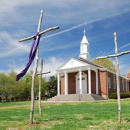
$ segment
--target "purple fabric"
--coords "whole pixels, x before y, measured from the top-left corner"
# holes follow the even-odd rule
[[[17,81],[22,77],[25,75],[33,61],[35,57],[38,45],[39,45],[40,37],[42,36],[38,36],[37,40],[36,37],[37,33],[34,37],[34,40],[31,47],[29,56],[28,63],[27,63],[25,68],[23,69],[25,70],[23,70],[17,75],[16,80]]]

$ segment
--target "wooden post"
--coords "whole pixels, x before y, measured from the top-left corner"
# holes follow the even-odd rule
[[[122,114],[121,116],[122,113],[121,112],[121,106],[120,95],[120,91],[119,78],[119,68],[118,55],[117,57],[118,53],[118,46],[117,39],[116,32],[112,35],[114,35],[115,49],[115,53],[116,57],[115,56],[116,60],[116,72],[117,86],[117,91],[118,105],[118,123],[121,123]]]
[[[42,116],[42,112],[41,101],[41,92],[42,80],[42,76],[43,74],[47,74],[51,72],[50,71],[48,72],[43,73],[42,70],[43,72],[43,60],[41,58],[41,67],[40,72],[35,75],[38,76],[39,74],[39,95],[38,93],[39,97],[39,104],[38,102],[39,108],[39,115]]]
[[[41,58],[41,67],[39,77],[39,115],[42,116],[42,112],[41,103],[41,90],[42,80],[42,76],[43,64],[43,60]]]
[[[35,101],[34,97],[35,99],[34,95],[35,97],[34,92],[35,78],[37,70],[38,62],[39,48],[38,46],[36,56],[34,69],[32,77],[32,81],[31,94],[31,105],[30,118],[30,124],[33,124],[33,120],[34,106],[34,99]],[[41,26],[43,15],[43,10],[41,10],[41,12],[38,26],[37,32],[40,32]],[[37,37],[38,37],[38,36],[37,35]]]

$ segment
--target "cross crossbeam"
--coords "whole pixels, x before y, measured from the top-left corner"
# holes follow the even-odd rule
[[[37,73],[36,76],[45,74],[52,73],[49,71],[47,72],[41,73]]]
[[[59,29],[59,26],[55,26],[57,27],[53,27],[45,30],[37,34],[36,36],[42,35],[50,31],[54,30]],[[35,36],[32,36],[19,40],[19,42],[22,42],[33,39],[34,37]]]
[[[128,54],[130,53],[130,51],[124,51],[126,52],[122,52],[116,55],[110,55],[101,57],[97,57],[96,59],[100,59],[109,58],[118,57],[123,55]]]

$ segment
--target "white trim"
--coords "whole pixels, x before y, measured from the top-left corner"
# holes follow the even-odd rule
[[[79,66],[79,67],[86,66],[86,65],[89,65],[89,64],[82,61],[72,57],[70,58],[59,67],[58,67],[58,69],[55,71],[64,70],[62,68],[64,68],[64,67],[67,63],[69,63],[70,61],[75,61],[75,62],[78,62],[79,64],[82,64],[82,66]],[[70,68],[73,68],[73,66],[70,66]],[[67,67],[66,69],[68,69]],[[78,66],[77,66],[78,67]]]
[[[68,94],[68,75],[65,71],[65,94]]]
[[[91,69],[88,69],[88,84],[89,90],[89,94],[91,94]]]
[[[58,74],[58,86],[57,91],[57,95],[60,95],[60,74]]]
[[[79,74],[79,82],[80,94],[82,94],[82,71],[80,69]]]

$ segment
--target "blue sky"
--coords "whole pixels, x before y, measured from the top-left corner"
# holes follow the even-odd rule
[[[42,24],[41,31],[55,26],[60,26],[59,30],[52,31],[42,35],[39,48],[39,57],[43,59],[44,63],[44,72],[51,71],[51,73],[45,76],[54,75],[56,70],[60,65],[71,57],[79,58],[80,43],[82,39],[83,35],[83,30],[86,29],[86,36],[90,44],[90,50],[91,60],[97,57],[102,56],[110,55],[115,53],[114,50],[115,49],[114,44],[113,33],[116,32],[117,33],[119,53],[123,51],[127,51],[130,50],[130,0],[110,0],[112,1],[104,0],[55,0],[56,1],[48,0],[13,0],[13,3],[9,0],[0,0],[0,63],[0,72],[4,72],[7,73],[13,68],[17,73],[23,70],[27,62],[30,48],[32,40],[20,43],[17,41],[23,38],[33,35],[37,32],[37,27],[41,10],[44,10],[43,19]],[[125,75],[130,65],[130,54],[128,54],[123,56],[119,57],[120,69],[120,73]],[[34,62],[30,68],[30,69],[34,69]],[[114,57],[111,61],[115,62]]]

